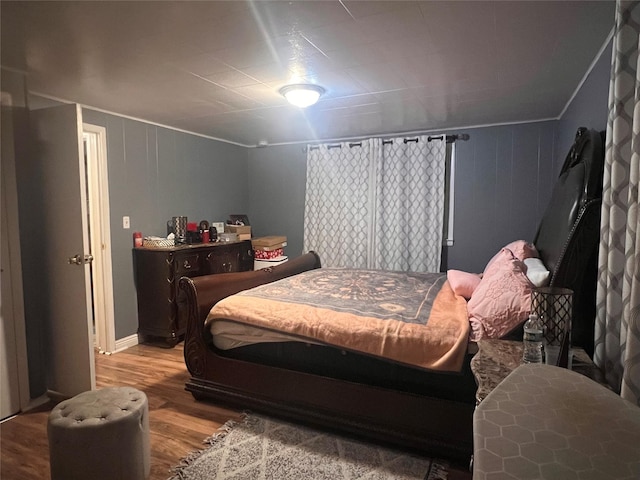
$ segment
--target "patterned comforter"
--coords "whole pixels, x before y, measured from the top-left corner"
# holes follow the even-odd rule
[[[311,341],[388,359],[412,366],[443,371],[460,371],[466,351],[469,326],[465,299],[454,294],[446,279],[446,275],[439,273],[411,273],[367,270],[322,268],[309,271],[232,295],[217,303],[210,312],[206,321],[210,328],[219,320],[232,321],[274,331],[281,332],[304,341]]]

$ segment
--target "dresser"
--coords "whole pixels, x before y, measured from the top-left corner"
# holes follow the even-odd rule
[[[178,287],[179,279],[184,276],[191,277],[212,274],[253,270],[253,252],[251,242],[247,240],[238,242],[198,244],[159,248],[138,247],[133,249],[134,279],[137,294],[138,332],[139,341],[143,343],[153,343],[161,346],[172,347],[183,338],[186,326],[186,313],[180,307],[181,303]]]

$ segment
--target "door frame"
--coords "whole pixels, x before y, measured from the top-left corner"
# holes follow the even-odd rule
[[[99,352],[109,354],[114,352],[116,348],[114,302],[111,245],[107,153],[106,128],[88,123],[83,123],[83,139],[86,145],[89,224],[90,232],[91,251],[94,258],[92,263],[93,305],[96,340],[96,346]]]

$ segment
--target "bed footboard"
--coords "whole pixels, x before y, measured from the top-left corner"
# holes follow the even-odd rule
[[[468,467],[473,451],[472,421],[475,404],[471,402],[447,400],[431,396],[384,388],[224,357],[210,350],[215,368],[206,378],[190,378],[185,387],[198,400],[206,400],[232,408],[253,411],[383,444],[410,450],[435,458],[442,458],[462,468]]]

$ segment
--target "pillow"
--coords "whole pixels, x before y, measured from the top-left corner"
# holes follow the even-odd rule
[[[517,240],[510,243],[503,247],[511,251],[516,258],[522,261],[527,258],[538,257],[539,255],[535,246],[531,243],[527,242],[523,240]],[[484,271],[486,272],[489,267],[494,261],[500,253],[499,251],[487,264]]]
[[[505,335],[526,320],[531,311],[531,294],[532,286],[525,273],[526,267],[508,248],[502,248],[495,257],[494,261],[487,268],[479,284],[474,291],[472,296],[467,305],[469,316],[480,322],[484,328],[485,336],[489,338],[499,338]]]
[[[526,258],[524,261],[525,266],[527,267],[526,274],[528,278],[534,286],[538,287],[542,287],[547,286],[550,280],[550,273],[545,266],[542,261],[538,258]]]
[[[468,300],[471,298],[473,292],[480,282],[481,280],[480,275],[453,269],[447,271],[447,278],[455,294],[459,295]]]
[[[504,247],[512,251],[515,257],[523,262],[527,258],[535,258],[540,257],[536,248],[532,243],[521,240],[517,240],[510,243]]]

